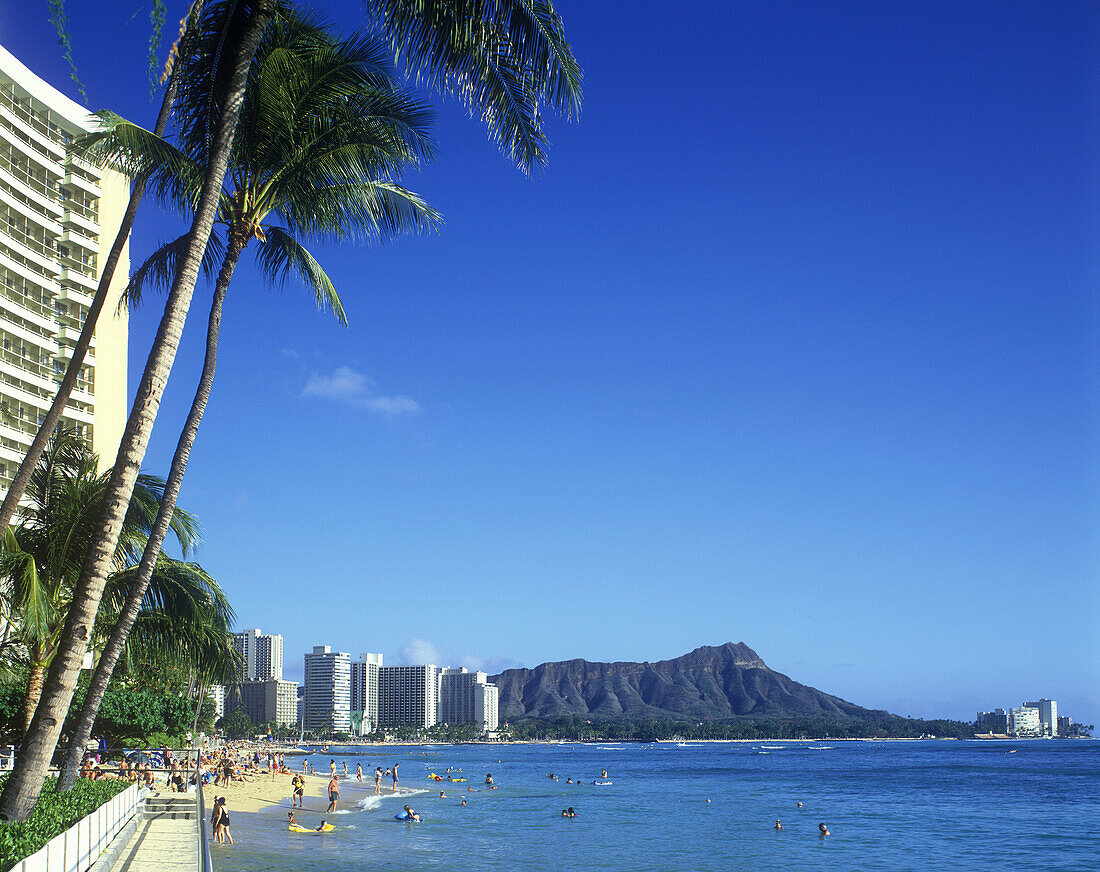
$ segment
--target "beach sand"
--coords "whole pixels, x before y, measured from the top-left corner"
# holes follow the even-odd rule
[[[204,790],[204,801],[207,809],[212,808],[215,796],[225,796],[227,808],[231,811],[257,812],[279,806],[285,799],[288,812],[290,807],[292,773],[279,775],[273,781],[269,773],[260,773],[253,782],[232,782],[227,786],[207,784]],[[304,776],[306,781],[302,811],[324,813],[328,805],[327,792],[328,776],[314,774]],[[382,786],[382,795],[390,796],[394,791],[390,787]],[[373,777],[370,784],[365,779],[362,786],[373,790]],[[337,808],[348,807],[347,801],[342,799]]]

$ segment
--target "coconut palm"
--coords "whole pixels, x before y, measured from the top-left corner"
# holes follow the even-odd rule
[[[310,291],[319,307],[329,309],[346,324],[343,305],[330,278],[300,239],[333,240],[353,235],[379,239],[436,226],[439,216],[418,197],[391,178],[432,154],[426,128],[429,110],[395,84],[392,67],[381,44],[361,36],[334,40],[315,17],[283,14],[276,19],[258,49],[237,132],[219,224],[224,230],[224,242],[212,238],[207,251],[221,254],[208,325],[206,357],[201,378],[170,469],[160,515],[148,543],[128,607],[120,617],[93,676],[62,776],[62,790],[75,780],[80,764],[80,748],[89,739],[97,711],[150,577],[213,384],[224,299],[243,251],[254,242],[258,271],[274,285],[296,276]],[[89,156],[122,163],[139,172],[151,172],[151,185],[175,198],[184,200],[202,174],[202,134],[185,130],[179,139],[192,153],[176,150],[116,116],[108,116],[103,132],[85,142]],[[137,270],[126,292],[131,302],[139,301],[146,284],[167,281],[183,240],[177,240],[159,249]],[[186,114],[199,88],[192,88],[191,70],[182,77],[180,108]]]
[[[97,517],[102,513],[108,474],[97,474],[97,456],[70,430],[60,430],[53,437],[29,481],[21,527],[5,529],[0,554],[0,569],[9,592],[12,636],[23,648],[28,674],[28,684],[21,715],[22,730],[26,730],[37,706],[47,669],[53,658],[83,560],[84,553],[94,533]],[[153,476],[139,476],[113,562],[116,571],[107,581],[113,599],[125,598],[129,580],[118,572],[136,563],[157,516],[164,484]],[[194,592],[178,586],[177,577],[158,573],[152,601],[180,604]],[[185,552],[197,542],[197,524],[189,514],[178,509],[171,513],[170,526]],[[150,644],[166,642],[166,638],[148,637]]]
[[[145,191],[145,177],[137,176],[113,243],[103,264],[99,282],[58,390],[0,506],[0,530],[6,529],[12,521],[32,474],[51,436],[59,425],[81,371],[93,338],[99,317],[110,291],[116,269],[129,238],[130,232]],[[203,0],[195,0],[184,19],[184,25],[165,69],[166,88],[154,129],[155,134],[162,137],[166,132],[178,86],[173,60],[177,52],[187,56],[191,50],[190,41],[191,25],[202,8]]]
[[[49,679],[19,761],[0,795],[0,820],[24,820],[34,806],[76,686],[81,657],[101,599],[109,565],[178,345],[197,275],[215,215],[250,66],[260,38],[275,11],[276,0],[235,0],[207,6],[197,27],[202,34],[216,28],[217,36],[196,53],[210,64],[209,98],[204,116],[207,143],[207,171],[185,249],[180,256],[165,309],[121,442],[106,513],[94,546],[85,563]],[[492,133],[522,169],[545,158],[536,147],[542,103],[572,115],[579,109],[580,75],[562,34],[561,23],[548,0],[365,0],[383,34],[396,45],[419,80],[460,97],[472,111],[478,111]],[[508,132],[521,128],[521,137]]]
[[[231,0],[216,16],[205,10],[196,27],[217,26],[219,51],[204,55],[210,62],[212,87],[209,108],[207,169],[184,250],[165,304],[165,308],[121,441],[106,495],[106,508],[83,566],[43,693],[24,741],[21,754],[0,795],[0,820],[25,821],[35,806],[76,687],[85,648],[90,640],[114,553],[172,364],[178,347],[202,259],[220,201],[221,191],[248,75],[256,47],[275,10],[277,0]]]

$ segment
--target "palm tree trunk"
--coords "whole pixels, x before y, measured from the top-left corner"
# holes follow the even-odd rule
[[[122,440],[106,493],[104,515],[81,572],[57,650],[41,700],[15,766],[0,795],[0,821],[25,821],[35,806],[71,702],[122,525],[180,339],[201,262],[218,207],[251,62],[262,35],[272,16],[275,0],[256,0],[233,54],[233,65],[209,154],[208,168],[188,239],[187,251],[180,262]]]
[[[37,463],[62,416],[80,373],[119,261],[126,246],[138,208],[143,198],[147,177],[143,175],[137,178],[112,247],[105,262],[99,283],[65,374],[50,408],[21,464],[0,508],[0,531],[9,526]],[[160,138],[164,135],[178,89],[179,78],[174,68],[168,82],[153,133]]]
[[[25,736],[29,730],[34,715],[41,697],[47,671],[46,665],[36,658],[31,666],[28,678],[28,685],[21,711],[20,721],[21,729],[21,734]]]
[[[145,546],[137,575],[131,587],[123,610],[114,626],[91,679],[81,716],[68,752],[58,791],[70,790],[79,775],[82,755],[75,749],[83,746],[89,738],[101,703],[115,668],[140,609],[171,521],[188,461],[212,388],[216,366],[221,317],[225,296],[240,255],[248,240],[239,233],[231,233],[228,248],[220,269],[210,310],[204,365],[195,396],[180,436],[160,502],[157,518]]]

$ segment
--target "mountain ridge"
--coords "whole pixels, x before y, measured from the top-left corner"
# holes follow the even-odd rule
[[[499,712],[501,720],[522,718],[579,715],[603,717],[682,717],[714,719],[744,716],[769,717],[817,715],[829,717],[865,718],[888,716],[886,711],[868,709],[794,680],[769,668],[754,650],[742,642],[728,642],[719,646],[701,646],[679,657],[655,662],[618,661],[609,663],[576,659],[543,663],[536,667],[507,669],[489,679],[499,688]]]

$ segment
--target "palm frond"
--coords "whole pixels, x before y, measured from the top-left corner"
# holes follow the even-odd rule
[[[150,285],[156,289],[166,291],[174,279],[180,257],[187,251],[189,237],[185,235],[160,246],[138,268],[131,277],[119,301],[120,310],[125,307],[139,307],[146,287]],[[200,267],[202,272],[207,279],[213,279],[216,275],[226,247],[224,239],[216,230],[211,233]]]
[[[104,110],[96,113],[100,123],[97,130],[77,138],[69,147],[70,153],[103,167],[109,167],[132,177],[146,176],[148,191],[182,211],[189,210],[198,198],[205,175],[204,167],[164,139],[110,111]]]
[[[344,326],[348,325],[343,305],[330,278],[310,252],[282,227],[266,227],[255,256],[262,272],[275,284],[283,285],[292,273],[297,276],[313,293],[318,310],[329,309]]]
[[[570,121],[579,115],[582,99],[582,72],[564,36],[563,23],[549,0],[365,0],[366,11],[387,37],[396,56],[403,59],[408,70],[421,82],[436,90],[459,98],[472,114],[478,114],[506,156],[525,172],[546,162],[545,136],[542,130],[541,108],[543,104],[564,114]]]

